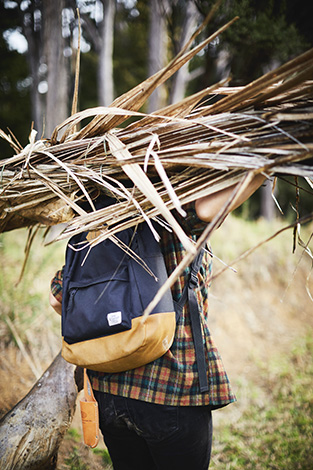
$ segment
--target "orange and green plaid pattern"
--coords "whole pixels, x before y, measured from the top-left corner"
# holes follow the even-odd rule
[[[89,371],[93,388],[107,393],[158,404],[177,406],[209,405],[213,408],[224,406],[236,400],[231,390],[228,378],[220,356],[210,334],[208,323],[208,293],[212,266],[211,255],[206,251],[198,276],[200,284],[197,293],[203,331],[203,339],[205,346],[209,386],[209,392],[200,393],[196,360],[191,328],[188,304],[185,305],[182,315],[178,322],[174,341],[169,351],[158,359],[142,367],[124,372],[112,374]],[[185,253],[182,244],[172,232],[162,229],[161,238],[161,247],[169,275],[182,259]],[[206,225],[196,215],[193,203],[185,207],[187,218],[179,218],[180,224],[194,241]],[[174,300],[178,300],[182,293],[189,268],[187,268],[174,285],[172,289]]]

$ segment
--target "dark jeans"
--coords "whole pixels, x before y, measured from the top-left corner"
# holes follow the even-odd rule
[[[211,411],[209,407],[199,406],[188,407],[184,406],[180,407],[157,405],[141,401],[112,395],[95,391],[95,397],[99,403],[100,423],[100,428],[113,463],[114,470],[207,470],[209,466],[212,440],[212,424]]]

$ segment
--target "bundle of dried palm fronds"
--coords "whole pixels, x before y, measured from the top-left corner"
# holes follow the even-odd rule
[[[56,128],[50,140],[36,140],[32,133],[29,145],[21,150],[4,132],[1,136],[10,141],[18,154],[2,162],[0,201],[0,231],[10,230],[26,225],[43,224],[48,226],[67,221],[67,226],[59,238],[68,237],[80,231],[101,229],[100,240],[112,235],[122,229],[161,215],[177,234],[191,253],[195,251],[172,215],[171,208],[183,212],[182,205],[193,200],[237,183],[237,196],[246,180],[259,173],[270,175],[276,174],[301,176],[308,182],[308,190],[313,189],[313,49],[244,87],[232,88],[220,83],[150,115],[139,113],[139,109],[155,88],[163,82],[217,35],[219,31],[189,52],[184,51],[164,69],[113,102],[112,106],[89,109],[72,116]],[[117,199],[114,205],[96,211],[93,200],[100,193]],[[75,128],[87,117],[94,118],[77,133]],[[137,120],[123,128],[116,127],[124,122],[131,116],[136,116]],[[83,199],[89,203],[89,210],[83,209],[79,202]]]

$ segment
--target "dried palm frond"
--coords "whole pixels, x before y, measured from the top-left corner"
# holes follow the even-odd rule
[[[195,251],[170,212],[174,207],[182,213],[184,204],[238,183],[237,194],[246,177],[259,173],[293,175],[305,178],[312,190],[313,182],[312,158],[313,154],[313,49],[308,51],[244,87],[227,87],[223,82],[149,115],[137,111],[154,89],[214,38],[215,34],[190,51],[179,55],[164,69],[113,102],[112,106],[89,109],[74,115],[56,127],[50,140],[35,141],[33,133],[29,145],[21,151],[16,147],[17,155],[2,161],[0,199],[0,232],[38,223],[48,226],[67,221],[67,226],[59,238],[66,238],[81,231],[102,229],[97,242],[141,221],[156,218],[161,214],[183,242],[188,252],[193,256]],[[114,205],[96,211],[93,198],[100,193],[117,199]],[[116,128],[130,116],[136,116],[138,120],[123,128]],[[75,128],[88,116],[93,119],[77,133]],[[85,210],[80,203],[83,198],[90,208]],[[14,145],[11,138],[2,132],[2,136]]]

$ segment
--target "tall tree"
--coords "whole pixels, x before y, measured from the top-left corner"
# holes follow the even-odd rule
[[[81,7],[81,16],[83,20],[83,31],[93,47],[96,53],[97,59],[97,76],[98,104],[103,105],[107,105],[111,104],[114,98],[113,63],[114,31],[114,26],[116,6],[116,0],[98,0],[77,2],[73,0],[71,2],[73,9],[76,3]],[[95,14],[96,9],[98,13]],[[89,8],[83,8],[87,6]]]
[[[27,41],[27,51],[26,55],[32,84],[31,89],[32,117],[35,128],[41,137],[45,129],[45,135],[49,137],[54,127],[68,116],[69,74],[69,61],[64,57],[65,42],[62,26],[62,14],[65,4],[65,0],[37,0],[26,2],[21,0],[13,2],[13,9],[17,14],[22,32]],[[7,4],[7,8],[12,7]]]
[[[168,0],[149,0],[149,26],[148,49],[148,75],[151,76],[166,65],[167,55],[167,41],[168,43],[167,31],[166,16],[168,15],[169,5]],[[164,84],[156,89],[152,94],[148,102],[148,112],[152,112],[164,106],[165,106],[167,97],[166,88]]]
[[[21,1],[19,1],[17,7],[21,25],[22,25],[22,30],[27,41],[27,51],[26,55],[32,83],[31,90],[31,98],[32,118],[34,125],[40,136],[43,132],[44,103],[43,96],[39,91],[39,87],[45,67],[41,60],[43,55],[42,24],[41,23],[41,0],[36,0],[33,2],[28,2],[27,7],[22,9]]]
[[[64,55],[65,45],[65,41],[62,29],[62,14],[65,4],[64,0],[43,0],[42,16],[44,51],[43,57],[47,66],[47,91],[45,107],[45,135],[50,137],[55,126],[67,118],[69,110],[69,62]]]
[[[183,48],[195,30],[200,16],[195,4],[193,0],[180,0],[172,3],[172,23],[174,27],[171,35],[171,39],[173,43],[173,49],[176,54]],[[187,88],[190,79],[189,66],[189,62],[182,67],[182,68],[177,71],[172,80],[169,99],[169,103],[174,103],[181,100],[185,97]],[[176,22],[178,18],[180,22]]]
[[[98,89],[99,105],[107,105],[111,104],[114,98],[113,66],[113,56],[114,34],[115,1],[116,0],[101,0],[103,7],[103,19],[99,26],[100,32],[100,43],[98,49],[99,56],[98,77]]]

